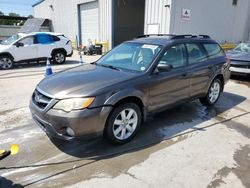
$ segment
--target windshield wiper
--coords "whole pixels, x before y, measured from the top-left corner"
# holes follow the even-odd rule
[[[112,69],[120,71],[122,70],[118,68],[111,65],[100,64],[96,64],[98,65]]]

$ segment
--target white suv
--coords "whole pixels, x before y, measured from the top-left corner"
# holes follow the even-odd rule
[[[0,47],[0,68],[5,69],[9,69],[13,67],[14,63],[22,62],[26,62],[41,61],[45,60],[48,58],[52,59],[54,63],[60,64],[64,63],[66,58],[72,55],[73,53],[71,41],[62,34],[47,32],[34,32],[36,33],[24,34],[20,34],[14,35],[7,39],[1,42]]]

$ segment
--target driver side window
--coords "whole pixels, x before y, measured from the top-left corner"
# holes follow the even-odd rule
[[[25,45],[23,46],[33,45],[34,43],[34,37],[32,36],[28,37],[27,37],[19,41],[19,43],[23,43]]]
[[[185,47],[184,44],[178,44],[180,45],[175,45],[169,48],[165,53],[159,63],[160,64],[166,64],[172,66],[172,68],[176,68],[181,67],[186,65]]]

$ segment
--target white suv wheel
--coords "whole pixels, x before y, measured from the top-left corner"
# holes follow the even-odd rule
[[[65,54],[62,52],[56,52],[53,57],[53,60],[56,62],[54,63],[61,64],[65,62]]]
[[[8,70],[6,69],[11,69],[13,66],[13,62],[10,57],[1,57],[0,60],[0,67],[3,69]]]

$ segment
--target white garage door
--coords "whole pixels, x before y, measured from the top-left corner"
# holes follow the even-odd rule
[[[81,36],[82,44],[84,45],[88,45],[88,39],[90,39],[94,42],[95,39],[98,40],[99,32],[99,24],[98,5],[98,1],[93,1],[95,2],[91,2],[80,5],[81,26]]]

